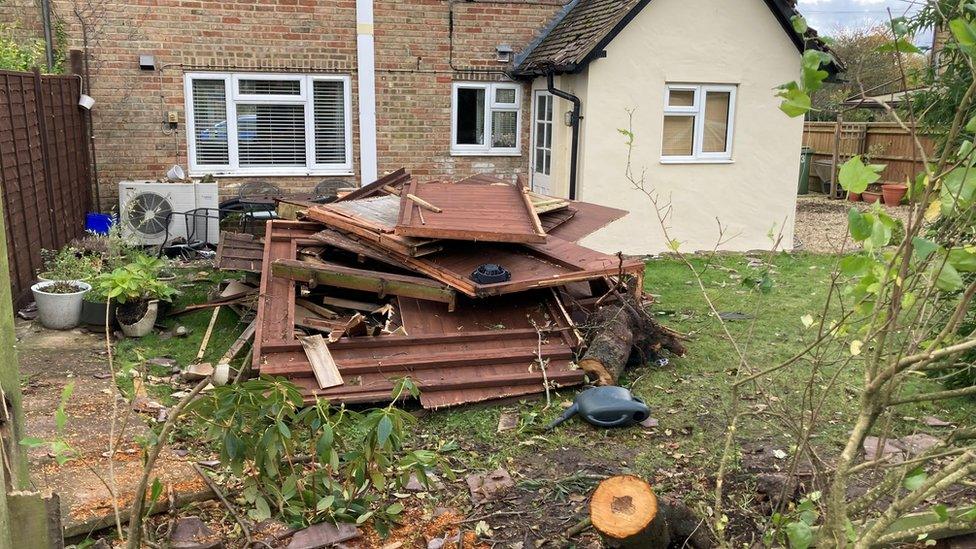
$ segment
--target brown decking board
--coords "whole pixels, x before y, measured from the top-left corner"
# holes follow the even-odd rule
[[[399,215],[394,232],[401,236],[487,242],[542,243],[546,241],[546,236],[526,190],[521,184],[515,185],[504,183],[483,184],[479,183],[445,183],[437,182],[423,183],[411,180],[401,193]],[[411,199],[411,194],[442,210],[434,211],[424,207]]]
[[[408,336],[345,338],[328,346],[346,384],[320,391],[301,348],[294,343],[269,347],[269,359],[262,367],[261,374],[286,376],[300,387],[308,400],[318,397],[344,402],[369,402],[389,400],[395,378],[411,375],[421,389],[421,405],[432,408],[544,391],[543,376],[537,365],[538,333],[529,318],[541,328],[549,327],[554,330],[545,334],[541,348],[543,358],[549,360],[545,377],[557,386],[580,384],[585,374],[573,366],[574,346],[579,344],[566,320],[543,291],[526,296],[497,298],[491,301],[467,300],[456,313],[448,313],[443,304],[409,298],[399,298],[400,310]]]
[[[294,342],[295,294],[294,281],[272,276],[271,266],[274,259],[296,259],[297,241],[315,232],[317,224],[289,221],[277,221],[271,220],[266,223],[266,235],[262,265],[262,273],[256,319],[256,327],[252,360],[252,367],[256,370],[260,370],[262,348],[265,344]]]
[[[262,259],[264,252],[264,244],[251,234],[222,231],[220,235],[216,256],[216,266],[222,270],[238,270],[259,273],[261,269]]]
[[[627,211],[586,202],[571,202],[570,208],[575,209],[575,214],[564,222],[546,231],[550,235],[567,241],[576,242],[617,220],[627,215]]]

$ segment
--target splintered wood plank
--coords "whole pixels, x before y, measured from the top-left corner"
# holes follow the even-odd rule
[[[394,233],[402,236],[493,242],[530,243],[545,243],[546,237],[527,191],[520,182],[515,185],[504,183],[480,184],[456,184],[435,182],[423,183],[411,181],[400,198],[400,210]]]
[[[398,189],[411,178],[404,167],[401,168],[387,175],[382,177],[371,183],[352,191],[336,200],[335,202],[352,201],[387,192],[387,188]]]
[[[318,385],[320,389],[324,389],[343,385],[343,379],[324,339],[321,335],[317,334],[312,336],[301,337],[300,340],[310,364]]]

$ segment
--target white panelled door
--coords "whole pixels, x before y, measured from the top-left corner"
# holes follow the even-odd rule
[[[551,171],[553,144],[553,96],[545,90],[536,90],[533,99],[532,153],[531,158],[532,166],[531,187],[533,191],[543,194],[551,194]]]

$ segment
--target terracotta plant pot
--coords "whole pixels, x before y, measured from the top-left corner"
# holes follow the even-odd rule
[[[882,192],[884,200],[884,204],[888,206],[894,207],[899,205],[907,192],[908,188],[906,184],[892,183],[882,185]]]
[[[865,203],[874,203],[881,199],[882,195],[881,192],[865,191],[861,193],[861,197]]]
[[[854,202],[858,202],[862,200],[861,194],[859,193],[848,192],[848,193],[847,197],[849,201]]]

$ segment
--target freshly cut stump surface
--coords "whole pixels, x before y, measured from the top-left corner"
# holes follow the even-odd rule
[[[590,505],[591,521],[595,529],[611,541],[623,541],[628,540],[646,531],[658,514],[658,504],[657,499],[650,486],[640,478],[628,475],[612,477],[602,482],[593,493]]]

